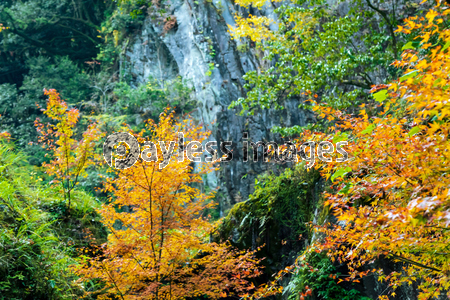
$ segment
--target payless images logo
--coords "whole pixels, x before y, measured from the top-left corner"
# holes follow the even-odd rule
[[[156,144],[147,140],[144,144],[144,148],[142,151],[136,138],[130,134],[122,132],[109,135],[103,147],[103,152],[104,158],[110,167],[118,169],[126,169],[132,167],[140,157],[144,162],[158,162],[158,150]],[[286,149],[281,150],[278,144],[274,142],[265,143],[261,142],[255,143],[248,141],[248,133],[244,133],[243,140],[243,162],[249,161],[248,156],[248,152],[253,152],[253,161],[257,162],[260,156],[257,148],[262,147],[263,161],[269,163],[269,148],[273,148],[273,153],[274,161],[279,162],[291,162],[298,161],[298,154],[307,164],[308,168],[312,167],[315,162],[316,143],[311,141],[301,144],[299,148],[293,143],[288,141],[283,144]],[[225,156],[218,158],[218,151],[212,147],[217,147],[217,141],[210,141],[205,144],[205,148],[199,141],[190,141],[185,148],[184,134],[178,131],[178,145],[177,158],[178,162],[183,162],[185,153],[190,162],[201,162],[201,156],[196,156],[193,154],[203,154],[205,150],[211,157],[205,156],[205,162],[213,162],[217,161],[228,162],[232,160],[233,156],[232,150],[228,148],[233,146],[233,142],[229,141],[220,142],[220,150]],[[331,154],[336,150],[342,157],[336,158],[336,162],[345,162],[348,158],[348,153],[341,147],[348,144],[346,141],[337,142],[335,147],[331,142],[325,141],[317,144],[317,157],[324,162],[332,162],[331,156],[326,157],[325,154]],[[163,160],[159,164],[160,169],[164,168],[169,164],[175,149],[175,141],[166,142],[158,141]],[[309,147],[309,151],[305,150]]]

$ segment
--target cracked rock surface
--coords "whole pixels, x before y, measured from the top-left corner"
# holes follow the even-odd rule
[[[210,140],[219,142],[224,141],[233,141],[233,158],[231,162],[224,162],[220,171],[208,175],[206,184],[212,188],[219,187],[218,196],[222,213],[241,200],[245,200],[252,191],[256,176],[269,169],[278,170],[284,167],[273,163],[264,163],[242,162],[242,140],[243,132],[248,132],[250,142],[269,141],[283,142],[269,131],[274,125],[303,125],[313,120],[312,114],[297,109],[298,101],[290,100],[285,103],[286,109],[282,111],[262,111],[252,116],[238,116],[239,109],[229,110],[228,106],[236,99],[245,96],[243,75],[248,71],[257,69],[262,65],[259,58],[263,55],[250,44],[238,51],[239,42],[232,40],[228,31],[228,24],[234,25],[233,15],[239,8],[227,0],[201,1],[185,1],[175,0],[170,5],[169,14],[176,17],[177,25],[165,33],[162,26],[149,17],[145,21],[139,33],[133,36],[125,51],[125,59],[131,69],[135,85],[145,83],[149,76],[164,80],[170,80],[180,75],[195,88],[195,98],[199,104],[194,116],[207,129],[213,131]],[[249,11],[253,14],[263,14],[273,17],[274,7],[268,7],[261,11]],[[276,121],[282,119],[283,124]]]

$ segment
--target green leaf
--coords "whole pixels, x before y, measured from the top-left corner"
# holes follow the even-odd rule
[[[336,178],[345,176],[347,173],[352,171],[353,170],[349,167],[345,167],[347,168],[338,169],[331,177],[331,181],[335,181],[333,180],[336,179]]]
[[[352,185],[347,183],[338,193],[339,194],[348,195],[350,188],[351,186],[352,188]]]
[[[433,87],[435,87],[438,83],[442,81],[442,78],[439,78],[433,82]]]
[[[55,286],[55,281],[51,279],[50,281],[49,279],[49,283],[52,288],[56,287]]]
[[[376,101],[381,103],[382,102],[387,98],[387,90],[383,90],[373,94],[373,96]]]
[[[408,136],[410,137],[419,132],[420,132],[420,130],[419,126],[416,126],[414,127],[409,131]]]
[[[349,139],[348,138],[348,134],[345,132],[339,134],[335,136],[334,135],[332,142],[335,144],[341,141]]]
[[[376,126],[372,124],[373,125],[369,125],[366,129],[361,132],[361,134],[371,134],[375,128]]]
[[[448,41],[444,46],[441,51],[443,51],[447,49],[449,46],[450,48],[450,41]]]
[[[402,50],[411,49],[415,49],[414,45],[413,47],[413,42],[409,41],[409,42],[405,44],[402,48]]]
[[[410,78],[415,77],[418,73],[418,71],[416,70],[411,72],[410,72],[406,74],[401,77],[400,78],[400,82],[404,81]]]

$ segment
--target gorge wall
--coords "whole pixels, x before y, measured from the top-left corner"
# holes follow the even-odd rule
[[[208,176],[207,183],[210,187],[219,187],[218,195],[222,213],[241,200],[245,200],[252,191],[256,176],[269,169],[278,169],[283,168],[272,163],[262,163],[242,162],[242,140],[243,132],[248,132],[251,141],[281,141],[269,131],[275,125],[303,125],[314,120],[312,114],[297,109],[298,101],[292,100],[285,103],[287,109],[280,111],[261,111],[253,116],[238,116],[238,110],[229,110],[228,107],[232,101],[245,96],[243,75],[248,71],[260,69],[262,53],[250,42],[243,44],[237,41],[232,40],[228,31],[228,24],[234,25],[233,15],[238,7],[228,0],[218,0],[210,1],[174,0],[167,9],[167,14],[172,20],[172,24],[156,18],[150,13],[141,29],[124,47],[121,66],[131,70],[135,85],[143,84],[150,76],[162,80],[170,80],[180,75],[192,85],[195,90],[195,97],[199,105],[193,116],[208,130],[212,130],[211,141],[233,141],[233,161],[222,163],[221,170]],[[272,16],[275,7],[266,7],[262,12],[268,16]],[[280,120],[280,113],[284,124],[280,124],[273,120]],[[257,15],[260,11],[249,11]],[[275,118],[270,116],[277,114]]]

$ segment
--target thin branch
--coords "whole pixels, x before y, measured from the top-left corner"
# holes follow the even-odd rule
[[[390,253],[391,256],[396,258],[397,259],[411,264],[419,267],[435,271],[440,273],[443,271],[438,269],[437,269],[433,267],[427,266],[420,263],[403,257],[392,253]]]
[[[362,88],[367,89],[371,89],[371,87],[370,86],[363,83],[358,82],[349,80],[346,80],[342,81],[343,84],[356,86]]]
[[[122,293],[117,285],[110,274],[108,270],[104,267],[103,262],[101,262],[102,266],[102,267],[110,279],[111,281],[114,285],[118,292],[119,292],[121,299],[125,300],[125,298],[124,298]]]
[[[71,27],[60,24],[56,25],[62,27],[63,27],[78,33],[79,34],[83,36],[87,39],[91,41],[95,46],[97,43],[94,39],[90,37],[86,34]]]
[[[388,27],[392,40],[392,44],[394,52],[394,56],[397,57],[397,42],[394,31],[393,26],[390,21],[389,18],[388,14],[384,11],[373,5],[370,1],[371,0],[366,0],[368,6],[380,14],[387,23]]]

